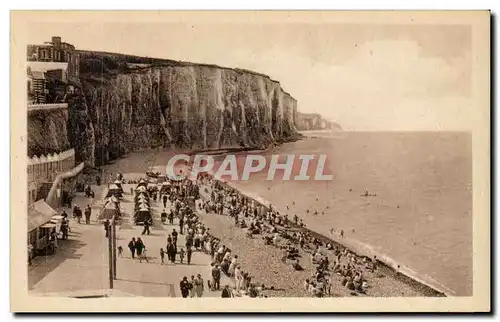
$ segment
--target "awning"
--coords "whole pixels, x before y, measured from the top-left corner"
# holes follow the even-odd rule
[[[62,220],[64,217],[60,215],[55,215],[57,216],[52,216],[51,219],[58,220]]]
[[[53,215],[54,217],[58,213],[53,209],[43,200],[39,200],[32,205],[28,209],[28,232],[33,230],[37,228],[50,221]]]
[[[43,225],[42,224],[41,228],[51,229],[56,227],[56,225],[52,223],[47,223]]]

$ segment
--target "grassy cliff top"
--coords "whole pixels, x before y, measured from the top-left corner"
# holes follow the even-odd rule
[[[237,68],[232,68],[220,66],[213,64],[195,63],[158,58],[146,57],[124,54],[94,51],[79,50],[80,60],[80,74],[84,77],[94,74],[116,75],[122,73],[136,72],[142,69],[148,69],[152,67],[167,66],[177,66],[181,67],[198,66],[230,70],[240,73],[246,73],[261,76],[279,84],[279,82],[264,74],[249,70]],[[130,65],[136,65],[132,69]],[[291,95],[283,90],[286,94]]]

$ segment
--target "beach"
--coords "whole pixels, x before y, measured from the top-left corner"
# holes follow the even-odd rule
[[[470,295],[472,282],[471,231],[470,223],[471,217],[470,174],[465,171],[468,167],[467,147],[469,143],[467,137],[459,133],[436,134],[432,133],[396,135],[386,133],[365,135],[355,134],[353,139],[346,134],[336,133],[336,138],[310,138],[277,147],[271,153],[302,153],[324,151],[331,148],[335,152],[333,165],[334,181],[326,183],[310,183],[287,181],[266,181],[258,177],[251,181],[234,183],[236,188],[267,200],[281,211],[294,200],[294,208],[288,215],[297,214],[310,229],[329,237],[329,228],[344,229],[346,233],[345,244],[349,247],[381,254],[389,263],[400,264],[403,272],[455,295]],[[132,154],[105,167],[110,172],[133,172],[144,173],[152,164],[161,168],[175,151],[150,150]],[[231,232],[239,236],[234,228],[224,226],[225,218],[209,218],[209,224]],[[366,188],[379,194],[373,198],[361,198],[359,194]],[[306,214],[306,209],[320,209],[320,215]],[[247,245],[248,241],[233,237],[232,242]],[[259,275],[262,269],[254,269]],[[362,157],[363,153],[372,157]],[[294,192],[292,200],[290,191]]]

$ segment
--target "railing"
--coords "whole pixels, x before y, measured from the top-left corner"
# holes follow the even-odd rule
[[[66,109],[68,108],[68,104],[66,103],[53,103],[51,104],[28,104],[28,111],[45,110],[55,109],[59,109],[63,108]]]
[[[41,180],[50,182],[54,180],[59,173],[67,171],[73,168],[75,163],[75,150],[71,149],[66,151],[56,154],[43,155],[39,157],[35,156],[28,159],[28,182],[37,181]]]

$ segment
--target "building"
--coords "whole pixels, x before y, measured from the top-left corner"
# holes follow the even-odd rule
[[[28,104],[42,104],[46,103],[47,88],[46,87],[47,82],[45,76],[44,72],[38,71],[34,71],[28,66],[27,74],[27,78]]]
[[[48,156],[35,156],[28,159],[28,166],[27,170],[28,176],[28,206],[41,199],[47,197],[52,186],[59,175],[70,172],[75,168],[75,153],[74,148],[60,153],[49,154]],[[59,202],[49,202],[55,207],[59,206]],[[61,191],[58,191],[57,199],[61,197]],[[72,186],[68,188],[71,190]]]
[[[41,45],[28,45],[27,50],[27,61],[46,62],[54,62],[67,63],[67,75],[70,80],[77,80],[79,77],[79,55],[74,45],[61,41],[61,37],[53,36],[51,42],[46,42]]]

